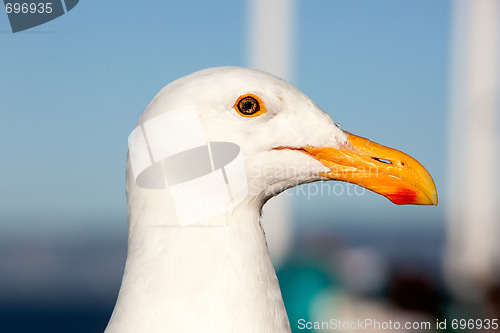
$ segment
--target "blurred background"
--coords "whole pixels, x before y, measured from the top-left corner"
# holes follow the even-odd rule
[[[0,145],[1,149],[0,234],[0,332],[103,332],[114,307],[126,258],[127,224],[125,169],[128,136],[145,107],[163,86],[180,77],[206,67],[232,65],[262,68],[292,81],[346,130],[409,153],[427,167],[437,185],[440,203],[437,207],[396,206],[384,198],[354,186],[333,182],[312,184],[287,191],[271,202],[264,221],[293,332],[326,332],[332,329],[300,329],[298,321],[369,320],[432,323],[447,320],[447,331],[452,332],[452,319],[500,318],[499,237],[499,180],[496,170],[499,155],[500,67],[500,2],[493,0],[476,1],[392,0],[370,1],[353,0],[276,1],[271,4],[263,1],[81,1],[70,13],[41,26],[13,35],[6,14],[0,12]],[[465,331],[489,331],[476,325]]]

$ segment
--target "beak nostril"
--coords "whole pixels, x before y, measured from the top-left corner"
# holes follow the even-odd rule
[[[393,163],[389,160],[384,159],[380,158],[373,157],[371,158],[379,162],[386,164],[391,164]]]

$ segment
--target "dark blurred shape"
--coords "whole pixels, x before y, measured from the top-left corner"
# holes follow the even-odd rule
[[[403,309],[423,312],[434,315],[439,315],[440,306],[441,306],[444,298],[437,288],[439,287],[432,283],[432,280],[422,273],[415,271],[402,271],[394,274],[388,286],[388,297],[395,305]]]
[[[498,282],[492,286],[487,292],[488,303],[489,303],[491,313],[491,317],[496,318],[500,318],[500,282]]]

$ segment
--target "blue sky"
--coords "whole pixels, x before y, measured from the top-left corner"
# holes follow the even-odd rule
[[[161,88],[175,79],[202,68],[224,65],[248,65],[246,5],[244,1],[82,1],[72,11],[53,21],[25,32],[11,34],[6,13],[0,13],[0,108],[2,167],[2,190],[0,194],[0,234],[10,236],[88,232],[94,233],[126,231],[125,168],[128,136],[142,111]],[[295,84],[347,130],[411,154],[426,166],[436,181],[441,202],[439,207],[398,207],[381,197],[367,192],[362,196],[324,196],[308,199],[302,195],[294,196],[294,216],[297,221],[312,221],[319,227],[326,221],[360,221],[369,225],[373,219],[397,226],[408,220],[430,227],[442,222],[446,196],[445,192],[450,18],[450,2],[429,0],[389,1],[316,0],[297,2],[296,55]]]

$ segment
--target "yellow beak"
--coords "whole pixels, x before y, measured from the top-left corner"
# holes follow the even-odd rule
[[[346,132],[348,136],[348,143],[342,148],[325,148],[305,147],[300,149],[322,163],[331,170],[320,175],[328,179],[343,181],[359,185],[384,196],[394,203],[400,205],[406,204],[425,205],[438,205],[437,191],[433,179],[425,167],[412,157],[398,150],[380,145],[367,139]]]

